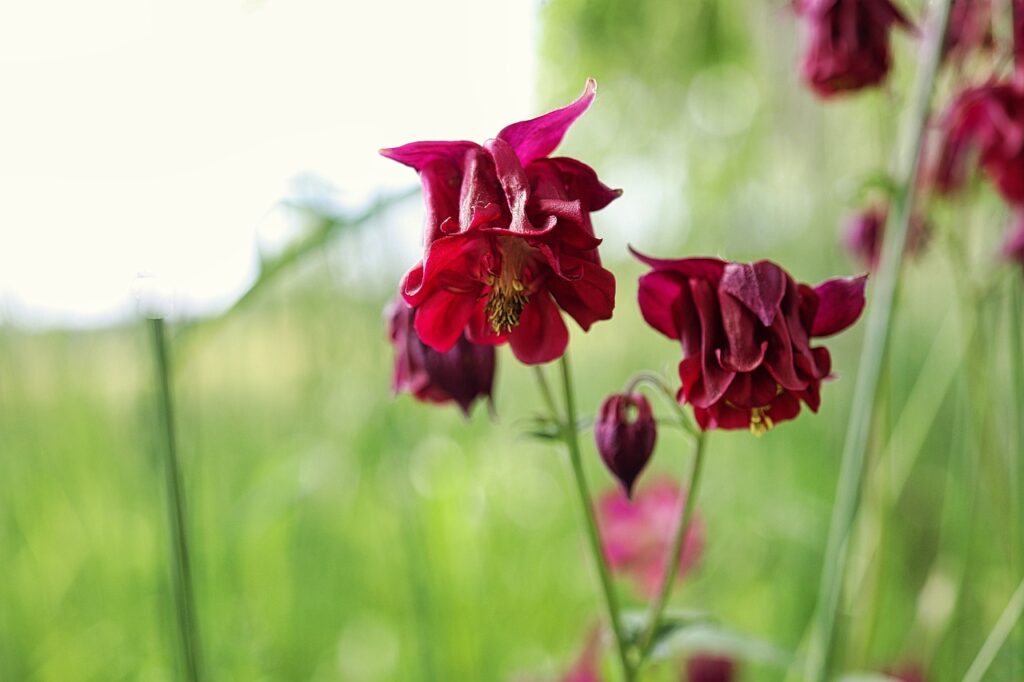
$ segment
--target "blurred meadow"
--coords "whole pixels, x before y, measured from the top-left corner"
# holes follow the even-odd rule
[[[381,313],[405,266],[387,235],[420,233],[419,193],[355,226],[346,223],[362,206],[334,207],[335,229],[223,315],[169,319],[171,367],[204,668],[210,680],[476,681],[558,679],[603,613],[562,450],[524,435],[542,409],[532,373],[501,347],[493,416],[480,404],[468,420],[453,406],[437,407],[390,395],[392,355]],[[639,265],[628,258],[625,245],[668,256],[715,255],[737,260],[771,258],[807,283],[863,271],[839,246],[838,230],[865,187],[889,167],[913,65],[913,38],[896,37],[897,67],[885,88],[821,106],[799,85],[797,26],[785,2],[738,0],[646,1],[552,0],[537,5],[537,114],[576,97],[587,75],[600,83],[596,104],[568,135],[560,152],[585,159],[624,197],[594,217],[604,260],[617,276],[616,315],[585,334],[570,323],[580,409],[589,416],[638,369],[651,368],[677,382],[678,347],[646,327],[635,304]],[[930,682],[960,681],[1021,578],[1021,486],[1009,306],[1020,303],[1021,272],[993,263],[1006,213],[988,189],[978,187],[963,204],[941,203],[930,213],[935,232],[927,250],[909,263],[882,390],[882,420],[874,436],[840,624],[844,669],[873,673],[909,662],[924,665]],[[178,678],[154,360],[146,323],[138,317],[98,328],[43,328],[7,315],[0,332],[0,680],[169,680]],[[671,604],[708,613],[732,630],[788,653],[797,649],[813,611],[863,328],[830,341],[836,380],[825,384],[822,409],[756,438],[746,431],[713,433],[699,506],[707,549]],[[678,430],[665,427],[647,480],[682,475],[688,450]],[[987,680],[1024,680],[1024,639],[1019,631],[992,664]],[[782,680],[785,671],[767,655],[741,664],[741,681]],[[596,492],[614,487],[587,432],[584,439],[587,474]],[[309,210],[291,209],[302,234],[324,223]],[[666,662],[649,679],[679,680],[678,665]],[[631,608],[645,604],[623,581],[619,592]],[[433,110],[459,107],[458,97],[430,101]],[[495,132],[515,117],[480,123]],[[953,273],[967,261],[977,281]],[[908,13],[919,17],[922,3],[906,2]],[[489,97],[504,97],[498,81]]]

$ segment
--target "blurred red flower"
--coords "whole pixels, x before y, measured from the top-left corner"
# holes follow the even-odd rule
[[[853,324],[864,309],[866,276],[831,279],[814,288],[797,282],[774,262],[734,263],[712,258],[664,260],[632,252],[654,270],[640,278],[639,305],[647,323],[670,338],[681,340],[684,357],[678,369],[682,383],[678,400],[691,404],[701,429],[730,429],[749,428],[759,436],[780,421],[792,419],[799,413],[801,400],[816,412],[820,404],[820,382],[830,376],[831,360],[827,348],[810,346],[811,338],[835,334]]]
[[[592,627],[583,650],[571,668],[560,678],[559,682],[601,682],[602,678],[600,674],[600,631],[599,627]]]
[[[725,655],[701,654],[692,655],[688,660],[686,666],[686,682],[733,682],[735,675],[736,665],[733,659]]]
[[[390,338],[394,348],[395,360],[392,388],[395,393],[408,392],[420,401],[437,403],[456,402],[467,416],[475,399],[483,397],[491,398],[495,368],[495,349],[491,346],[473,344],[463,336],[446,352],[437,352],[421,342],[413,327],[413,310],[400,298],[391,303],[388,311]]]
[[[641,593],[649,597],[656,595],[662,582],[672,543],[687,495],[671,480],[659,480],[640,489],[632,501],[618,488],[605,493],[598,502],[598,520],[604,545],[605,556],[612,571],[631,578]],[[679,576],[684,575],[697,561],[704,545],[702,521],[695,513],[689,525],[678,567]]]
[[[1007,234],[1002,246],[1003,256],[1008,260],[1019,264],[1024,265],[1024,212],[1019,211],[1015,213],[1011,227]]]
[[[881,204],[875,204],[851,216],[846,221],[842,236],[843,245],[849,253],[870,270],[876,270],[880,256],[888,213],[888,206]],[[922,249],[928,240],[929,227],[922,217],[916,215],[912,217],[907,238],[906,251],[907,255],[914,255]]]
[[[960,62],[971,52],[980,48],[990,48],[994,44],[991,24],[992,18],[992,0],[953,0],[950,12],[944,48],[944,56]]]
[[[794,0],[796,11],[803,17],[805,28],[805,47],[801,75],[814,92],[823,98],[876,85],[883,81],[890,69],[891,61],[889,34],[892,26],[910,27],[908,20],[889,0]]]
[[[482,146],[467,141],[414,143],[380,151],[383,155],[416,169],[420,174],[427,211],[424,258],[406,274],[401,287],[405,300],[416,309],[414,326],[422,341],[437,351],[447,351],[465,334],[472,343],[499,344],[508,341],[516,357],[527,365],[548,362],[564,354],[569,334],[558,308],[564,310],[586,330],[596,321],[612,317],[616,280],[601,264],[590,216],[622,193],[604,186],[590,167],[572,158],[548,158],[574,121],[585,112],[595,98],[596,84],[590,79],[582,96],[568,106],[531,120],[512,124]]]
[[[606,398],[600,407],[594,427],[594,432],[597,448],[605,464],[621,483],[627,495],[631,496],[635,480],[649,461],[655,445],[657,429],[652,409],[646,397],[639,393],[612,395]]]
[[[933,182],[940,192],[951,193],[961,188],[966,180],[969,162],[975,160],[1006,199],[1013,204],[1024,204],[1024,89],[1014,83],[990,83],[965,90],[951,103],[941,122],[942,136],[938,162],[933,172]]]

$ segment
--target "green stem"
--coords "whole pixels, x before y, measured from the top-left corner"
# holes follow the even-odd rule
[[[197,682],[201,679],[201,646],[197,622],[190,565],[185,500],[176,442],[167,336],[163,318],[151,318],[150,322],[158,388],[158,404],[165,475],[173,590],[181,650],[186,680]]]
[[[634,682],[634,669],[630,663],[617,597],[607,564],[583,468],[580,448],[576,426],[576,410],[571,373],[567,354],[562,356],[560,362],[564,394],[566,419],[564,424],[563,435],[569,454],[589,542],[591,550],[599,575],[623,673],[624,682]]]
[[[670,552],[667,558],[661,585],[657,598],[651,604],[646,631],[641,640],[640,656],[637,666],[638,670],[652,649],[660,622],[672,590],[694,510],[703,469],[706,438],[704,434],[699,434],[695,441],[686,499]]]
[[[941,57],[951,0],[936,0],[932,24],[928,30],[911,110],[909,148],[901,178],[902,185],[885,232],[883,247],[866,328],[866,334],[843,451],[838,488],[827,544],[812,635],[806,660],[805,679],[809,682],[824,682],[830,672],[835,627],[848,554],[850,532],[859,506],[865,458],[871,430],[881,371],[889,337],[907,234],[913,210],[916,182],[932,93]]]
[[[1022,580],[983,645],[964,677],[962,682],[981,682],[989,667],[1014,628],[1024,611],[1024,580]]]
[[[1022,319],[1022,284],[1019,273],[1014,273],[1015,277],[1011,290],[1009,323],[1010,331],[1010,379],[1012,387],[1011,447],[1008,453],[1008,464],[1012,505],[1010,524],[1014,559],[1010,564],[1017,573],[1024,571],[1024,540],[1021,536],[1020,524],[1024,517],[1024,506],[1022,506],[1022,469],[1020,461],[1021,453],[1024,446],[1024,319]],[[1014,665],[1010,672],[1013,677],[1020,673],[1020,664],[1024,659],[1024,650],[1018,650],[1013,658]],[[1019,631],[1014,639],[1014,648],[1022,649],[1024,634]]]

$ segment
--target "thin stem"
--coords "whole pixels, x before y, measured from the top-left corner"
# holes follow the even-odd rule
[[[926,35],[923,64],[919,72],[911,110],[909,148],[901,178],[902,183],[893,214],[887,226],[866,329],[866,334],[843,451],[838,488],[827,544],[812,637],[807,655],[805,679],[811,682],[824,682],[830,671],[835,627],[848,554],[850,532],[859,506],[866,453],[870,436],[883,361],[887,347],[908,230],[913,210],[916,182],[932,93],[940,61],[951,0],[936,0],[931,28]]]
[[[686,499],[670,552],[667,558],[661,585],[657,598],[651,604],[646,631],[641,641],[640,656],[637,669],[643,664],[652,649],[659,625],[673,587],[694,510],[703,469],[706,438],[705,434],[699,434],[695,441]]]
[[[638,372],[628,382],[624,392],[628,394],[634,393],[640,385],[646,383],[656,388],[673,410],[682,428],[695,438],[701,436],[701,431],[698,426],[694,424],[690,417],[678,402],[673,391],[662,377],[651,372]]]
[[[962,682],[980,682],[1003,645],[1009,636],[1024,611],[1024,580],[1022,580],[983,645],[964,677]]]
[[[536,364],[534,367],[535,372],[543,399],[547,408],[550,412],[552,417],[557,421],[561,422],[561,416],[557,408],[551,388],[542,367]]]
[[[192,682],[201,681],[201,642],[197,623],[190,565],[185,500],[176,442],[169,358],[164,321],[160,318],[152,318],[150,322],[158,388],[158,406],[161,424],[162,453],[165,467],[165,476],[173,589],[181,650],[186,679]]]
[[[1024,507],[1022,507],[1021,453],[1024,446],[1024,319],[1022,319],[1022,285],[1018,272],[1016,277],[1011,287],[1009,319],[1008,323],[1010,335],[1010,378],[1013,393],[1011,420],[1011,447],[1008,453],[1008,464],[1012,505],[1010,526],[1013,545],[1013,560],[1010,564],[1016,572],[1024,572],[1024,540],[1021,536],[1020,524],[1024,517]],[[1020,662],[1024,659],[1024,651],[1017,651],[1011,675],[1019,673]],[[1024,633],[1019,631],[1014,639],[1014,648],[1020,649],[1023,643]]]
[[[607,564],[591,501],[591,497],[585,477],[576,425],[576,409],[569,361],[566,353],[560,360],[565,403],[566,422],[563,435],[569,454],[589,542],[595,563],[597,567],[616,643],[625,682],[634,682],[634,669],[630,663],[622,625],[617,597]]]

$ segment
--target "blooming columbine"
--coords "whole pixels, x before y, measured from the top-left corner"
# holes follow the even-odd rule
[[[440,403],[455,401],[467,416],[473,403],[479,397],[491,397],[495,367],[495,351],[493,347],[474,344],[462,337],[446,352],[435,351],[421,342],[413,328],[413,311],[402,299],[396,299],[390,306],[388,313],[391,340],[395,351],[395,366],[392,386],[395,393],[408,392],[420,401]]]
[[[966,164],[976,153],[978,163],[1005,198],[1011,203],[1024,205],[1024,88],[1012,83],[991,83],[965,90],[952,102],[942,122],[943,137],[934,182],[940,191],[950,193],[958,189],[964,184],[967,174]]]
[[[631,496],[634,482],[649,460],[654,449],[656,437],[656,424],[650,404],[641,393],[612,395],[605,399],[600,408],[594,426],[594,432],[597,448],[606,465],[622,484],[627,496]]]
[[[644,595],[651,597],[656,595],[661,585],[681,510],[687,495],[671,480],[660,480],[640,489],[631,502],[620,488],[608,492],[599,501],[597,507],[599,525],[604,542],[604,551],[608,564],[613,571],[630,576]],[[704,544],[702,525],[699,517],[694,516],[688,529],[678,566],[679,575],[685,574],[698,559]]]
[[[443,353],[464,335],[473,343],[498,344],[508,341],[517,359],[529,364],[548,362],[563,355],[569,336],[558,307],[574,318],[585,331],[596,321],[611,318],[614,303],[615,277],[601,266],[589,212],[601,209],[621,194],[601,184],[592,168],[572,158],[548,158],[573,122],[591,105],[597,89],[594,80],[589,80],[583,95],[572,104],[531,120],[512,124],[482,146],[472,142],[417,142],[380,152],[385,156],[412,167],[420,173],[427,211],[424,258],[405,275],[401,290],[406,301],[415,308],[415,329],[425,344]]]
[[[802,75],[814,92],[823,97],[876,85],[884,80],[890,68],[889,32],[893,25],[909,27],[909,22],[889,0],[795,0],[796,11],[805,18],[806,44],[802,67]]]
[[[811,337],[833,335],[854,323],[863,309],[866,276],[828,280],[815,288],[796,283],[780,266],[766,260],[744,265],[706,257],[664,261],[633,253],[654,270],[640,278],[639,303],[644,318],[654,329],[682,342],[684,358],[679,367],[682,384],[678,400],[690,403],[702,430],[749,428],[759,436],[778,422],[794,418],[799,413],[801,399],[815,412],[820,404],[820,382],[830,375],[831,360],[827,348],[810,346]]]

